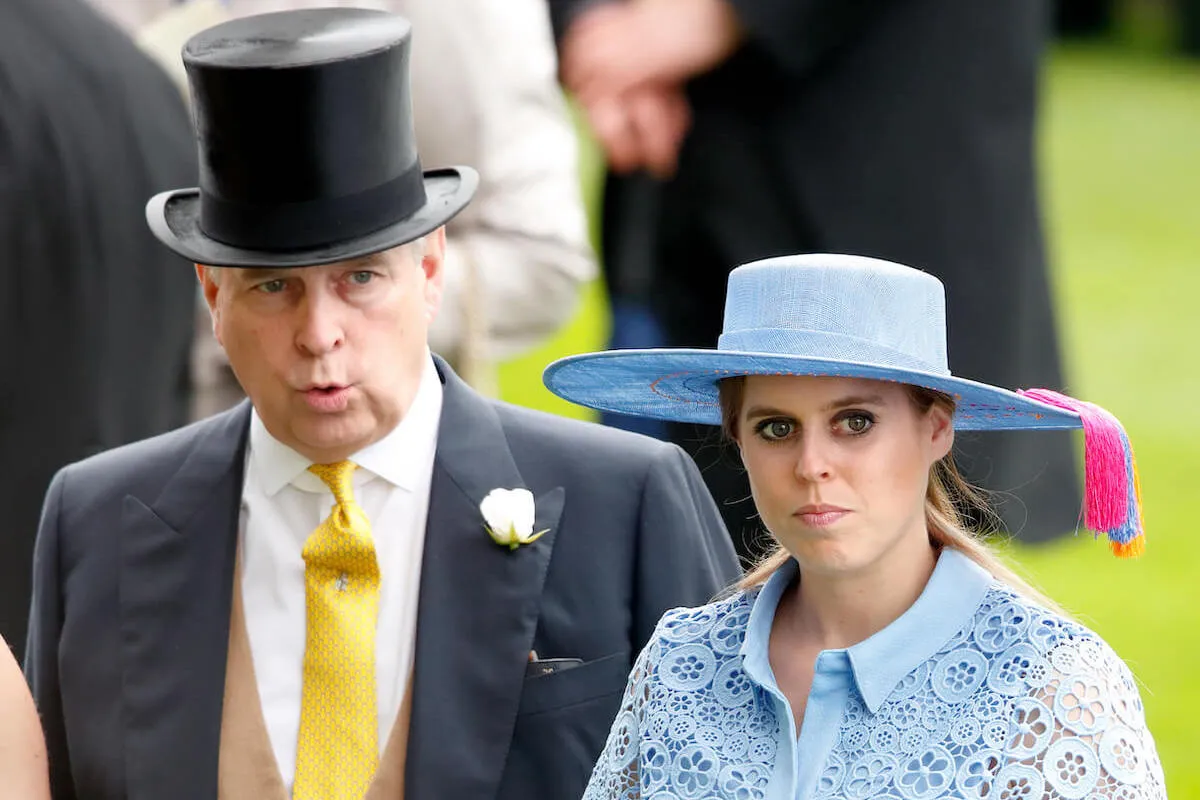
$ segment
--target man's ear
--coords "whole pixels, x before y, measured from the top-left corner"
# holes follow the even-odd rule
[[[199,264],[195,265],[197,277],[212,318],[213,332],[218,342],[222,344],[219,323],[220,314],[217,302],[220,290],[220,281],[222,277],[219,273],[219,269]]]
[[[444,283],[446,251],[446,240],[445,227],[443,226],[425,236],[420,266],[424,274],[425,280],[424,290],[428,321],[432,322],[439,310],[442,302]]]

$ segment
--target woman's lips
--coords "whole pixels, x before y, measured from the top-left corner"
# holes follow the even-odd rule
[[[820,504],[805,506],[799,509],[794,515],[798,518],[807,526],[816,528],[829,526],[835,523],[850,513],[848,509],[830,505]]]

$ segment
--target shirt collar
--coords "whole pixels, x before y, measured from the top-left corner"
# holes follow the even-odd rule
[[[426,362],[412,404],[398,425],[383,438],[351,456],[351,460],[360,467],[354,484],[360,485],[378,476],[403,490],[414,491],[418,486],[423,466],[431,465],[436,448],[437,432],[441,413],[443,388],[431,357]],[[320,481],[309,481],[307,471],[312,461],[279,441],[269,433],[256,411],[252,411],[249,438],[249,461],[260,487],[266,495],[273,496],[291,482],[302,488],[320,490]]]
[[[990,574],[964,554],[951,548],[944,548],[929,580],[916,602],[895,621],[865,640],[846,649],[858,690],[870,712],[874,714],[903,678],[929,659],[971,619],[994,580]],[[799,569],[794,559],[790,560],[773,574],[762,588],[752,610],[741,652],[746,674],[761,684],[774,685],[768,657],[771,626],[782,594],[794,581]]]

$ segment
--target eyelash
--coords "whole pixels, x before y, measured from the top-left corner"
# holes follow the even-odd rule
[[[755,425],[755,434],[763,441],[769,444],[778,444],[788,440],[795,433],[796,424],[792,419],[777,417],[762,420]],[[872,430],[876,421],[874,414],[865,411],[853,410],[847,410],[838,415],[834,420],[835,427],[851,419],[863,419],[867,421],[867,426],[861,431],[841,431],[842,435],[854,438],[864,436]],[[792,430],[787,436],[774,438],[764,435],[769,426],[782,422],[792,426]]]

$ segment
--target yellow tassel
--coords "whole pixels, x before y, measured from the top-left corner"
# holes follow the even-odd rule
[[[1112,542],[1112,551],[1118,558],[1135,558],[1144,554],[1146,548],[1144,520],[1143,519],[1140,477],[1136,459],[1131,455],[1136,512],[1138,516],[1137,527],[1138,535],[1126,544]]]
[[[1112,551],[1117,557],[1124,558],[1135,558],[1144,554],[1145,550],[1145,536],[1141,534],[1125,544],[1114,541],[1110,542]]]

